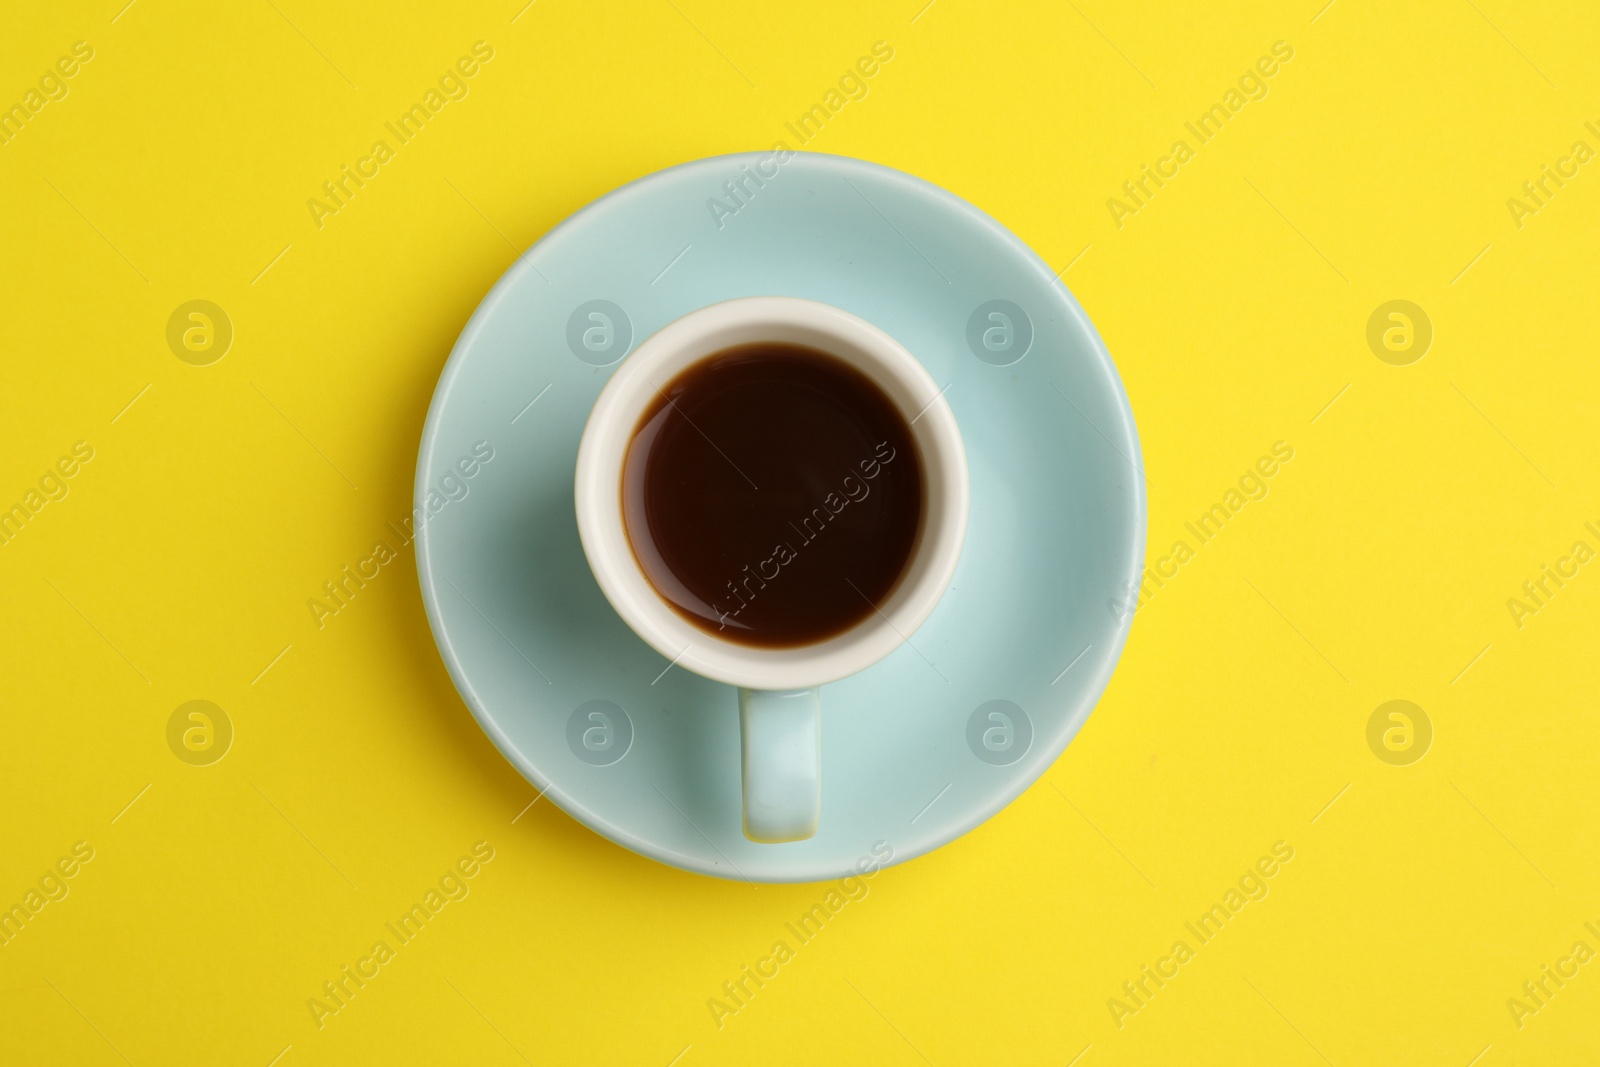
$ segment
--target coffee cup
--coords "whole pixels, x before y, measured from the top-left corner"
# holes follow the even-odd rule
[[[591,410],[579,447],[575,486],[576,517],[584,552],[601,590],[624,622],[673,665],[737,688],[741,730],[744,834],[753,842],[776,843],[803,840],[816,834],[821,814],[821,687],[870,667],[904,644],[933,611],[953,577],[965,536],[969,502],[968,470],[961,435],[943,392],[917,359],[884,331],[841,309],[814,301],[783,297],[751,297],[713,304],[667,324],[640,344],[615,370]],[[718,353],[759,344],[797,346],[842,361],[875,384],[904,422],[921,474],[921,512],[900,573],[880,601],[866,598],[869,611],[845,630],[805,644],[759,647],[693,621],[653,584],[630,538],[624,503],[624,474],[636,432],[676,378]]]

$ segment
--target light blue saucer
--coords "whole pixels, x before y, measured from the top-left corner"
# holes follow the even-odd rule
[[[1137,431],[1114,365],[1085,313],[1041,259],[992,219],[943,190],[897,171],[837,156],[755,153],[700,160],[643,178],[596,201],[557,227],[512,266],[475,312],[444,369],[422,437],[415,504],[428,517],[415,541],[423,597],[438,646],[459,691],[492,741],[543,794],[600,835],[661,862],[719,877],[791,883],[843,877],[864,856],[907,860],[950,841],[997,813],[1049,767],[1082,725],[1106,685],[1127,634],[1118,606],[1143,566],[1145,499]],[[575,457],[587,414],[618,360],[669,320],[718,301],[757,294],[801,297],[836,305],[881,327],[917,356],[941,385],[961,427],[971,468],[971,516],[962,560],[944,600],[910,642],[867,671],[823,688],[822,827],[812,840],[776,845],[753,844],[742,835],[737,692],[671,665],[620,621],[592,577],[579,542],[573,500]]]

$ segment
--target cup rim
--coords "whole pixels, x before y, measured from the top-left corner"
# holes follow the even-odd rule
[[[728,300],[697,309],[663,326],[639,345],[617,367],[599,395],[585,425],[578,452],[574,496],[581,544],[601,590],[626,623],[644,640],[673,663],[713,680],[753,689],[807,688],[844,678],[878,662],[908,640],[933,611],[954,573],[965,537],[969,499],[968,468],[959,429],[941,388],[912,354],[880,328],[836,306],[798,298],[768,296]],[[926,492],[923,522],[912,556],[895,588],[863,621],[843,633],[811,645],[773,649],[738,644],[705,631],[681,616],[651,585],[627,539],[621,504],[622,466],[633,432],[656,390],[689,365],[733,345],[758,340],[799,342],[846,360],[880,386],[906,419],[922,461]]]

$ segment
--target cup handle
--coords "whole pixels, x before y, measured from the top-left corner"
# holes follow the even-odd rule
[[[807,839],[816,834],[820,812],[820,691],[815,687],[807,689],[779,690],[739,689],[742,748],[743,826],[746,838],[759,843],[777,843]]]

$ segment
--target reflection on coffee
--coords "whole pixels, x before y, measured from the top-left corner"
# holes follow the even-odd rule
[[[798,647],[835,637],[874,615],[899,581],[915,549],[925,502],[924,474],[908,422],[878,385],[850,364],[825,352],[787,343],[756,343],[730,348],[700,359],[667,384],[642,416],[628,448],[621,485],[624,524],[635,555],[652,585],[682,615],[704,631],[741,644],[770,648]]]

